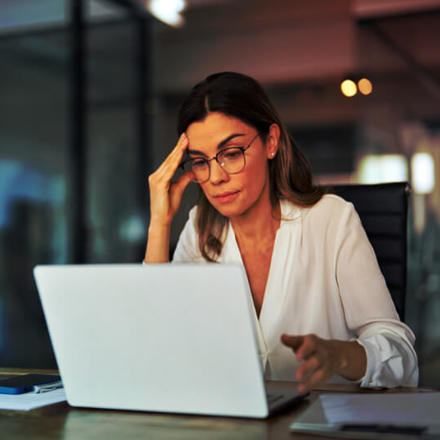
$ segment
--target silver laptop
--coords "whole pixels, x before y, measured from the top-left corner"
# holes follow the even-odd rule
[[[303,398],[291,387],[276,387],[268,392],[265,387],[263,372],[258,350],[251,296],[245,274],[240,266],[213,264],[168,264],[143,266],[139,265],[92,265],[36,266],[34,273],[56,358],[65,389],[68,402],[71,406],[163,412],[263,418],[274,412]]]

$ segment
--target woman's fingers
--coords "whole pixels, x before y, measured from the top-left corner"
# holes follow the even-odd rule
[[[325,369],[321,368],[315,371],[305,380],[301,382],[298,387],[298,391],[301,392],[305,392],[309,391],[316,386],[323,382],[327,380],[330,376],[326,374]]]
[[[296,356],[298,360],[307,360],[312,354],[316,352],[317,348],[318,341],[316,336],[312,334],[311,335],[307,335],[303,337],[303,342],[296,352]]]
[[[148,179],[150,188],[153,191],[157,190],[161,191],[165,190],[168,191],[171,185],[171,180],[175,173],[179,165],[184,152],[188,144],[188,140],[184,132],[179,139],[174,149],[162,163],[155,172],[150,175]]]
[[[296,379],[302,381],[306,378],[313,374],[315,371],[323,366],[323,363],[318,354],[314,355],[310,359],[303,363],[297,368],[296,373]]]
[[[327,380],[332,376],[334,372],[330,364],[326,360],[322,359],[319,353],[317,353],[299,367],[296,372],[296,378],[300,383],[298,387],[299,391],[301,392],[310,390],[314,387]]]
[[[180,155],[185,149],[187,145],[188,141],[188,139],[185,133],[182,133],[173,149],[169,154],[165,160],[164,163],[166,163],[173,160],[175,157]]]
[[[305,335],[284,335],[281,336],[282,342],[287,346],[293,349],[296,355],[297,359],[304,362],[296,369],[295,377],[300,383],[297,389],[301,392],[307,391],[330,378],[334,374],[335,368],[335,360],[333,359],[335,356],[332,352],[327,341],[313,334]]]
[[[174,186],[178,192],[183,192],[187,185],[195,179],[194,173],[191,171],[189,171],[180,176],[178,180],[174,183]]]
[[[300,347],[303,342],[304,338],[303,336],[297,336],[285,334],[281,335],[281,340],[283,344],[291,348],[295,351]]]
[[[316,351],[317,341],[318,338],[313,334],[302,336],[291,335],[283,334],[281,337],[281,341],[287,346],[293,349],[295,353],[298,360],[304,360],[308,358],[312,354]]]
[[[162,175],[166,176],[170,175],[170,179],[173,176],[178,167],[183,156],[184,152],[188,145],[188,139],[185,133],[182,133],[175,147],[159,167],[156,172],[158,175]]]
[[[188,143],[187,135],[184,132],[180,137],[175,147],[154,173],[151,174],[148,178],[150,193],[150,199],[151,221],[163,224],[170,224],[174,215],[177,211],[182,197],[182,193],[193,177],[193,173],[185,173],[173,184],[172,179],[176,172]]]

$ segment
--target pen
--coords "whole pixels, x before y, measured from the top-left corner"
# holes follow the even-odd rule
[[[389,424],[345,424],[340,426],[340,431],[349,431],[354,432],[358,431],[363,432],[371,432],[384,433],[401,434],[422,435],[426,430],[427,428],[422,426],[404,425],[400,426]]]

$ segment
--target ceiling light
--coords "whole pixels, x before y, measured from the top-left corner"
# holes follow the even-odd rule
[[[184,19],[181,14],[184,10],[186,6],[185,0],[146,0],[146,5],[149,11],[159,20],[171,26],[176,27],[181,27],[184,23]]]

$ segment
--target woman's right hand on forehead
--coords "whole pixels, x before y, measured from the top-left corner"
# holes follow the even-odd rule
[[[193,172],[188,172],[184,174],[175,182],[171,181],[182,159],[184,153],[188,145],[188,139],[185,133],[182,133],[175,147],[172,151],[156,171],[149,176],[150,202],[150,224],[158,224],[162,226],[166,226],[170,225],[173,218],[179,208],[184,190],[187,186],[194,178]]]

